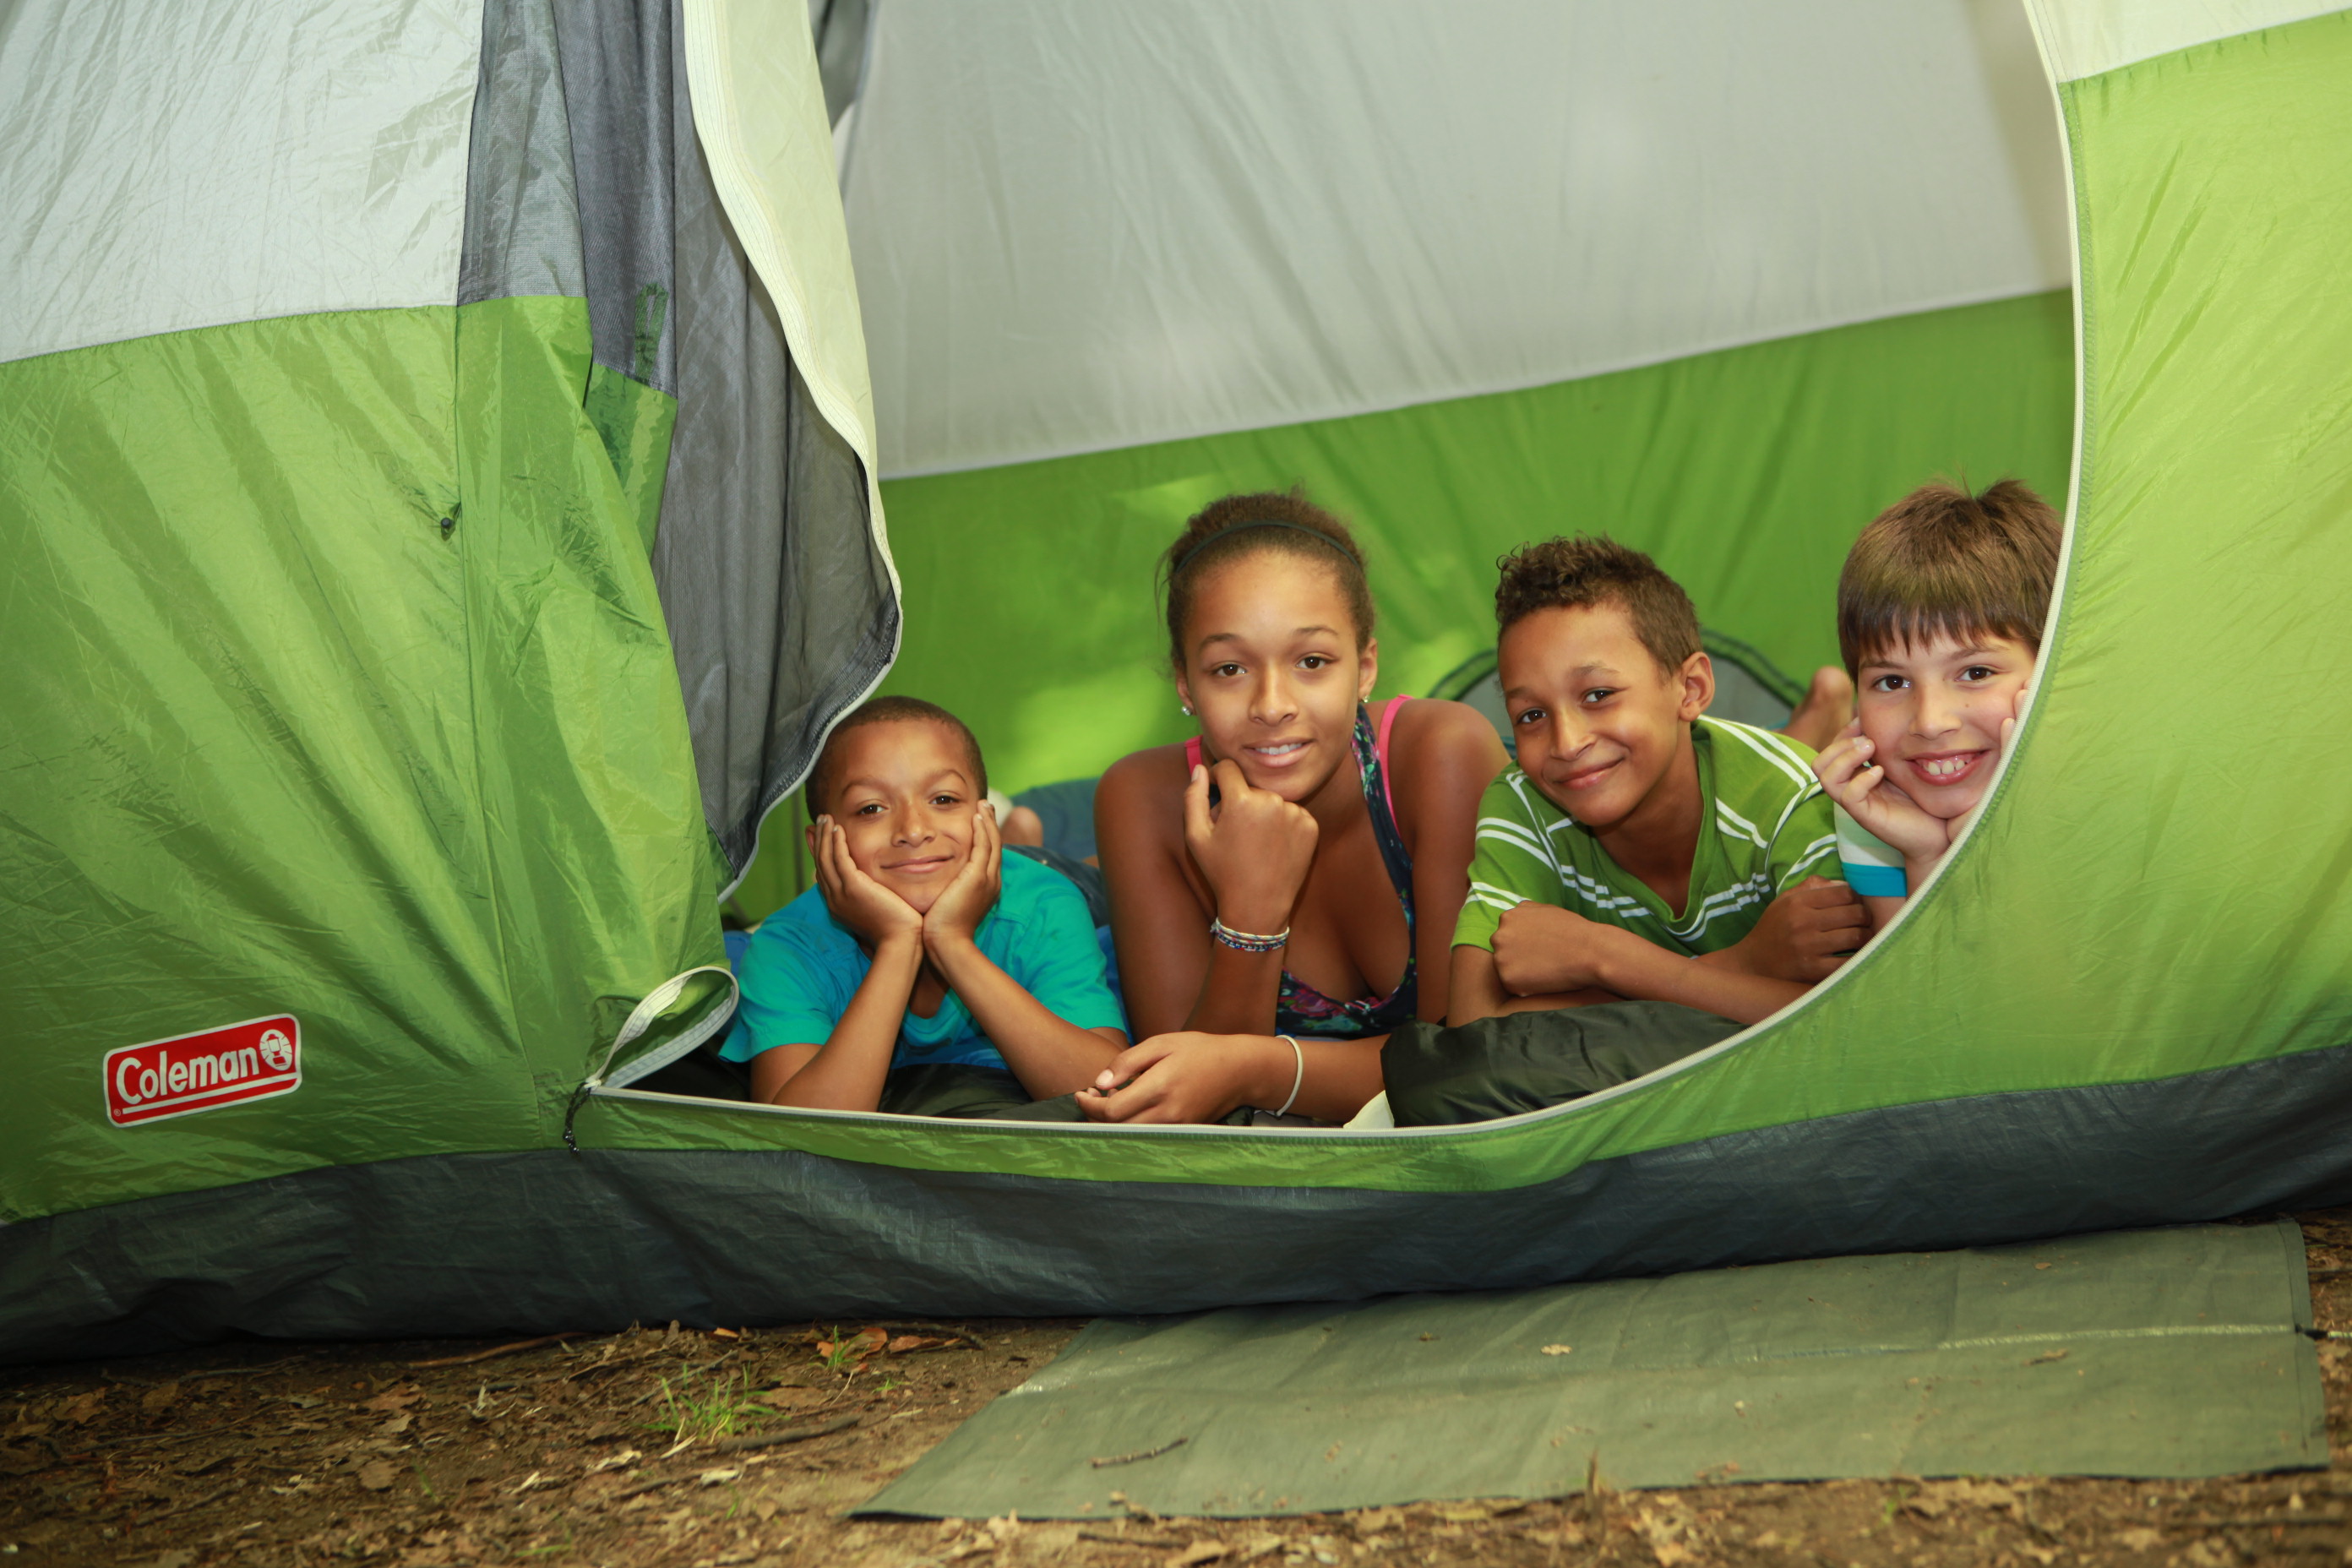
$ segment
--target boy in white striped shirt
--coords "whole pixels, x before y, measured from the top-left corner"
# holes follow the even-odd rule
[[[1811,770],[1811,750],[1780,733],[1704,717],[1715,683],[1689,597],[1645,555],[1600,536],[1532,544],[1504,561],[1496,595],[1500,679],[1518,755],[1483,796],[1467,899],[1455,928],[1449,1021],[1630,998],[1675,1002],[1753,1024],[1830,973],[1868,935],[1868,915],[1837,871],[1832,807]]]

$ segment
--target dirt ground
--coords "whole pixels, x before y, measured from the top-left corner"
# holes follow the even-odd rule
[[[790,1565],[1150,1568],[1259,1563],[1269,1568],[1405,1564],[1850,1565],[2156,1563],[2202,1568],[2263,1560],[2352,1561],[2352,1476],[2343,1446],[2352,1421],[2352,1340],[2321,1342],[2336,1470],[2188,1483],[2061,1479],[1740,1485],[1489,1502],[1445,1502],[1278,1520],[1218,1521],[1143,1516],[1091,1522],[852,1521],[844,1516],[978,1408],[1052,1360],[1077,1321],[985,1321],[808,1326],[719,1334],[658,1329],[517,1344],[239,1342],[135,1360],[0,1372],[0,1559],[8,1563],[207,1565],[531,1563],[639,1568],[782,1568]],[[2322,1328],[2352,1328],[2352,1208],[2303,1215]]]

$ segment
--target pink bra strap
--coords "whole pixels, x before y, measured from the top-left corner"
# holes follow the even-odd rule
[[[1376,754],[1381,768],[1383,795],[1392,822],[1395,818],[1393,796],[1393,771],[1391,760],[1390,742],[1392,726],[1399,711],[1412,698],[1402,695],[1392,699],[1387,705],[1378,724],[1375,746]]]

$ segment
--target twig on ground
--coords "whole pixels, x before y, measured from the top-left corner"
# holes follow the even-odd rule
[[[583,1331],[566,1331],[515,1342],[479,1351],[454,1356],[417,1361],[406,1363],[410,1369],[416,1370],[468,1365],[572,1340],[590,1337]]]
[[[2269,1516],[2232,1516],[2170,1521],[2166,1522],[2177,1528],[2243,1528],[2273,1526],[2336,1525],[2352,1522],[2352,1513],[2337,1512],[2303,1512]]]
[[[824,1424],[782,1429],[771,1433],[749,1435],[725,1439],[710,1446],[709,1452],[729,1453],[801,1441],[836,1433],[857,1426],[863,1418],[859,1415],[849,1415]]]
[[[1189,1436],[1181,1436],[1155,1447],[1118,1456],[1092,1458],[1089,1462],[1092,1468],[1108,1468],[1120,1466],[1157,1458],[1182,1446],[1189,1441]]]
[[[1139,1549],[1160,1549],[1181,1547],[1188,1543],[1175,1539],[1154,1537],[1126,1536],[1081,1529],[1077,1532],[1078,1538],[1101,1542],[1129,1546]]]
[[[883,1322],[866,1325],[892,1337],[901,1333],[926,1334],[963,1342],[977,1349],[985,1350],[985,1344],[977,1335],[945,1325],[916,1322]]]

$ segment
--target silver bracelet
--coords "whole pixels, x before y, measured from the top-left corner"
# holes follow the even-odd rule
[[[1296,1068],[1292,1089],[1281,1107],[1275,1113],[1277,1117],[1287,1113],[1295,1103],[1303,1086],[1304,1066],[1303,1049],[1296,1038],[1288,1035],[1276,1035],[1276,1038],[1289,1044],[1295,1052]]]
[[[1261,954],[1276,951],[1286,945],[1290,934],[1290,928],[1286,926],[1279,932],[1269,935],[1234,931],[1213,916],[1210,931],[1213,939],[1230,948],[1247,953]]]

